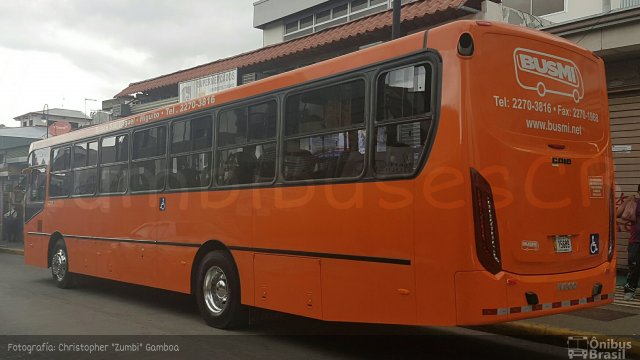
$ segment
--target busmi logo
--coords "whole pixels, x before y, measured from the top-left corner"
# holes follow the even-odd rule
[[[542,98],[548,93],[572,97],[577,104],[584,96],[584,88],[581,74],[576,64],[570,60],[541,52],[517,47],[514,51],[514,63],[517,81],[524,89],[536,91]]]

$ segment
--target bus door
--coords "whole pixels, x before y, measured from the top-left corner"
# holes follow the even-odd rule
[[[120,245],[127,248],[127,264],[132,276],[136,277],[135,282],[151,286],[157,286],[157,254],[158,226],[160,226],[160,211],[165,205],[164,196],[158,192],[165,187],[166,151],[166,140],[167,126],[161,125],[133,131],[133,138],[129,180],[129,190],[132,195],[129,198],[131,209],[130,218],[135,220],[128,225],[131,230],[129,237],[133,241]]]
[[[26,224],[44,209],[46,178],[46,167],[41,167],[33,168],[29,170],[27,188],[25,199],[24,222]],[[42,231],[42,220],[36,223],[34,231]]]
[[[5,229],[5,233],[11,231],[18,232],[22,227],[21,223],[24,218],[24,245],[34,251],[25,251],[25,263],[33,265],[46,267],[47,261],[46,257],[40,258],[35,257],[36,254],[47,253],[47,243],[46,238],[33,234],[28,234],[31,232],[43,232],[43,219],[36,216],[44,209],[46,189],[46,166],[30,168],[28,176],[27,187],[25,195],[24,210],[23,215],[21,209],[17,209],[18,215],[10,228]],[[21,215],[24,216],[22,220]]]

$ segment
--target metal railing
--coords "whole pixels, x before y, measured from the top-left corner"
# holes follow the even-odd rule
[[[131,105],[131,113],[136,114],[155,109],[161,107],[170,105],[178,102],[179,100],[177,96],[172,98],[164,99],[152,102]]]
[[[626,8],[631,7],[640,6],[640,0],[621,0],[620,4],[620,8]]]

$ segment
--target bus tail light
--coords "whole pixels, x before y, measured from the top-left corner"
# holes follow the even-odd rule
[[[471,169],[472,194],[473,206],[475,235],[477,256],[480,262],[487,270],[493,274],[498,273],[501,269],[501,263],[499,239],[498,226],[493,197],[490,185],[484,177],[475,169]]]
[[[610,191],[610,196],[609,219],[609,231],[608,254],[608,261],[612,260],[615,249],[615,245],[616,225],[615,220],[616,222],[616,213],[614,197],[614,190],[613,185]]]

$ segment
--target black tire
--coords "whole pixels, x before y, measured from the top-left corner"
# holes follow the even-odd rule
[[[228,253],[220,251],[213,251],[204,256],[198,267],[195,295],[198,308],[206,323],[210,326],[221,329],[242,328],[248,326],[249,309],[241,304],[239,275],[234,262]]]
[[[67,289],[73,287],[74,283],[74,275],[68,271],[69,267],[69,259],[65,244],[62,239],[58,239],[54,245],[50,260],[52,277],[58,288]]]

